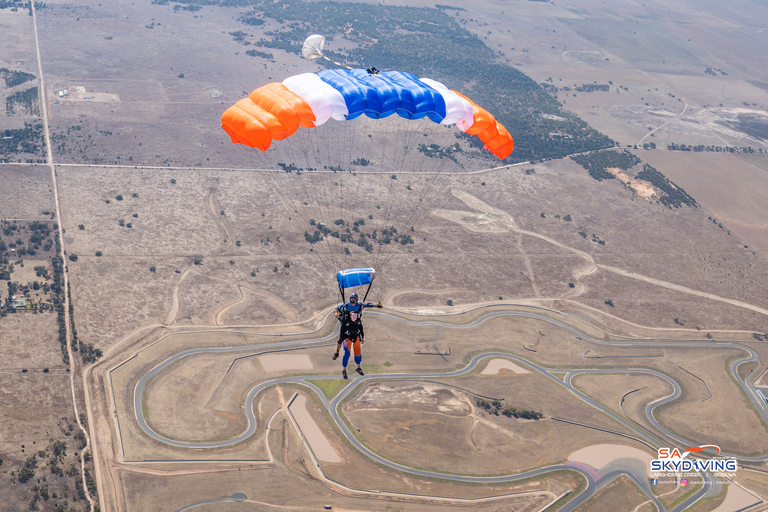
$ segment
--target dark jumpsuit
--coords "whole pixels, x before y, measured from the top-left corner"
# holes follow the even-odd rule
[[[343,368],[347,367],[351,352],[354,351],[354,362],[359,366],[362,360],[361,347],[361,339],[364,339],[364,331],[360,316],[353,322],[348,316],[342,321],[341,330],[343,338],[344,355],[342,360]]]
[[[353,306],[350,301],[345,303],[341,304],[336,308],[336,315],[338,319],[342,324],[348,317],[349,312],[356,311],[361,318],[363,308],[377,307],[377,304],[373,303],[365,303],[357,302]],[[341,345],[344,340],[344,331],[343,327],[340,331],[339,338],[336,345]],[[365,338],[361,334],[361,338]]]

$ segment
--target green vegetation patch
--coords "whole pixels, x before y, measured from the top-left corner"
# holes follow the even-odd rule
[[[38,123],[37,124],[25,123],[24,129],[10,129],[0,132],[0,162],[6,163],[10,163],[10,155],[23,153],[42,156],[42,151],[44,147],[42,136],[42,124]]]
[[[40,116],[40,111],[38,99],[38,87],[33,87],[22,91],[20,91],[8,96],[6,100],[6,115],[11,116],[15,115]]]
[[[641,159],[628,151],[604,151],[572,156],[571,159],[586,169],[593,178],[599,181],[606,179],[612,179],[616,177],[605,169],[611,168],[618,168],[625,171],[638,164],[641,163]]]
[[[0,68],[0,79],[4,80],[7,88],[11,88],[29,81],[36,79],[36,76],[27,72],[10,70],[6,68]],[[3,8],[3,2],[0,2],[0,8]],[[17,2],[9,2],[12,4]]]
[[[502,414],[507,417],[512,418],[510,417],[537,420],[537,421],[543,417],[542,413],[538,411],[528,410],[519,410],[513,407],[502,409],[502,405],[500,400],[484,401],[486,400],[477,400],[477,406],[484,409],[488,412],[492,414],[498,415]]]
[[[682,189],[669,180],[660,172],[648,164],[644,164],[643,170],[637,173],[636,178],[647,181],[662,192],[663,196],[658,200],[667,207],[680,207],[684,204],[695,208],[698,206],[696,200]]]
[[[307,382],[315,385],[321,389],[326,397],[330,400],[334,398],[347,384],[349,381],[341,379],[336,380],[307,380]]]

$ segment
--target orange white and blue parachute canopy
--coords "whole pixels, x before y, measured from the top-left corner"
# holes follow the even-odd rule
[[[350,121],[362,115],[375,119],[385,118],[395,114],[405,119],[418,119],[427,118],[435,123],[446,125],[454,124],[461,131],[477,137],[484,143],[484,147],[500,159],[506,158],[513,151],[514,143],[508,131],[487,111],[459,92],[450,90],[440,82],[401,71],[391,71],[372,74],[362,69],[337,69],[291,76],[280,83],[271,83],[260,87],[225,111],[221,120],[223,129],[229,134],[233,143],[239,143],[265,151],[271,146],[273,140],[281,140],[291,136],[301,127],[308,128],[318,127],[331,119],[338,121]]]

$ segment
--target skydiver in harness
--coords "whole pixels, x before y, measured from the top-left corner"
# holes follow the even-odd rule
[[[364,331],[360,315],[355,311],[350,311],[341,325],[341,330],[343,338],[344,354],[342,359],[343,369],[342,374],[344,379],[348,379],[347,371],[346,369],[351,353],[354,352],[354,361],[357,365],[356,372],[363,377],[364,373],[361,367],[362,355],[361,349],[364,342]]]
[[[358,294],[354,292],[349,296],[349,301],[340,305],[336,309],[335,314],[341,325],[339,338],[337,342],[337,348],[332,358],[334,361],[338,358],[340,350],[345,339],[345,323],[349,318],[350,313],[356,312],[357,320],[360,324],[360,334],[361,342],[364,343],[364,335],[362,329],[362,310],[365,308],[375,307],[382,308],[381,303],[362,303],[358,302]]]

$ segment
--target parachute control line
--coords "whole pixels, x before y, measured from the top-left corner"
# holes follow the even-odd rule
[[[292,76],[281,82],[271,83],[258,88],[226,110],[221,119],[222,127],[230,136],[233,143],[239,143],[265,151],[271,146],[273,140],[282,140],[294,134],[300,127],[309,128],[318,127],[329,120],[348,121],[364,115],[374,119],[384,118],[395,114],[407,119],[427,118],[436,123],[447,125],[454,124],[461,131],[479,138],[486,149],[502,160],[513,151],[514,143],[508,131],[487,111],[459,92],[450,90],[443,83],[427,78],[419,78],[408,72],[390,71],[373,74],[364,69],[336,69]]]

